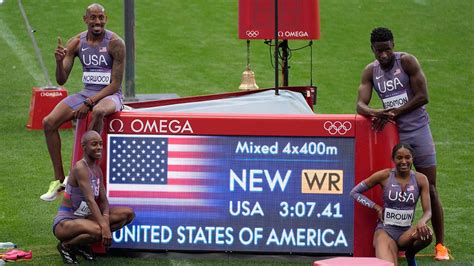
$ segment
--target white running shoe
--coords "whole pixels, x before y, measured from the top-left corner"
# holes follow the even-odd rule
[[[65,176],[64,180],[61,185],[64,189],[65,188],[67,183],[68,179],[69,176],[67,176],[69,175]]]
[[[55,200],[62,185],[60,181],[59,180],[55,180],[50,183],[48,191],[44,194],[40,196],[40,200],[41,199],[45,201],[53,201]]]

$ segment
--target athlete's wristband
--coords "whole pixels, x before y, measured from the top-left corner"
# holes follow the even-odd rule
[[[367,185],[363,181],[354,187],[350,193],[351,196],[359,203],[370,208],[374,208],[375,206],[375,202],[374,202],[362,194],[364,192],[368,190],[369,189]]]
[[[89,109],[91,112],[94,106],[92,100],[89,98],[88,98],[84,100],[83,102],[84,106],[85,104]]]

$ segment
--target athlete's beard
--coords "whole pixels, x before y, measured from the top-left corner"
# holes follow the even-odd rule
[[[99,32],[97,32],[93,30],[91,32],[94,36],[98,37],[102,35],[104,31],[102,30]]]
[[[101,25],[99,26],[97,26],[99,29],[97,30],[95,29],[96,27],[96,25],[91,25],[89,29],[89,32],[93,34],[96,37],[100,37],[103,33],[104,35],[105,29],[105,27]]]
[[[395,61],[395,57],[391,58],[390,58],[386,60],[382,61],[379,60],[379,62],[382,68],[386,70],[389,69],[391,69],[393,66]]]

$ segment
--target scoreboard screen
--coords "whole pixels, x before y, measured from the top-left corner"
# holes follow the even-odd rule
[[[240,136],[165,135],[108,134],[107,187],[109,201],[112,206],[126,205],[134,209],[136,216],[134,222],[113,234],[113,247],[146,249],[281,252],[310,253],[353,253],[354,202],[348,194],[354,185],[354,138]]]

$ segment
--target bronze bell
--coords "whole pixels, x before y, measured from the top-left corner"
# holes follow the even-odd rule
[[[256,83],[255,79],[255,75],[253,71],[251,70],[249,65],[248,64],[245,70],[242,74],[242,78],[241,83],[239,87],[240,90],[254,90],[259,89],[258,85]]]

